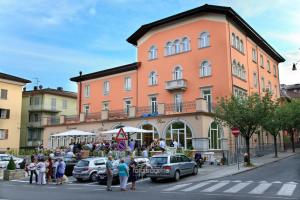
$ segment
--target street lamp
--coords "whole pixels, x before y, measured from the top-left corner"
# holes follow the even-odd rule
[[[299,62],[300,60],[295,63],[293,63],[292,71],[293,69],[293,71],[297,70],[296,66]]]

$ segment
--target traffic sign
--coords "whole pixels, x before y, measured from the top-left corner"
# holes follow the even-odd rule
[[[238,137],[238,136],[240,133],[240,129],[238,128],[232,128],[231,130],[233,135],[236,137]]]
[[[116,140],[118,141],[125,140],[129,139],[127,137],[127,135],[123,129],[124,128],[120,128],[119,132],[117,133]]]
[[[126,145],[125,140],[120,140],[118,143],[118,150],[121,151],[125,151],[126,149]]]

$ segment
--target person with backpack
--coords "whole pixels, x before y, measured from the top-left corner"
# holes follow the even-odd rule
[[[66,165],[62,158],[59,158],[58,161],[56,173],[56,182],[57,180],[56,184],[59,185],[57,184],[62,184],[63,182],[63,178],[65,173]]]

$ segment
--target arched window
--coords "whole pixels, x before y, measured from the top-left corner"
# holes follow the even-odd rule
[[[209,61],[204,61],[201,63],[200,70],[200,77],[210,76],[211,74],[211,65]]]
[[[244,52],[244,47],[243,42],[244,41],[240,40],[240,50],[243,54]]]
[[[233,75],[237,75],[237,66],[236,61],[234,58],[232,65],[233,71]]]
[[[210,125],[209,131],[208,133],[209,145],[209,149],[221,149],[221,140],[223,137],[223,130],[216,122],[212,122]]]
[[[149,51],[149,60],[152,60],[157,58],[157,49],[155,45],[151,46],[151,47]]]
[[[152,131],[152,134],[151,132],[149,133],[136,133],[138,134],[142,134],[140,138],[141,138],[141,145],[143,145],[150,146],[154,139],[155,140],[156,140],[160,138],[158,131],[155,127],[151,124],[146,123],[146,124],[141,125],[140,128],[146,130]]]
[[[232,33],[232,46],[235,47],[236,45],[235,39],[236,41],[235,35],[236,34]]]
[[[166,55],[169,56],[167,55],[172,55],[172,46],[173,46],[172,42],[167,42],[165,49],[166,47]]]
[[[237,68],[237,76],[240,77],[241,77],[242,72],[241,71],[241,66],[239,62],[238,61]]]
[[[176,66],[173,72],[173,78],[174,80],[178,80],[182,79],[183,75],[182,77],[182,70],[180,66]]]
[[[241,78],[245,80],[246,78],[246,72],[244,66],[245,65],[241,65]]]
[[[200,35],[200,48],[202,48],[210,46],[210,34],[207,32],[202,32]]]
[[[236,47],[239,51],[240,49],[240,41],[238,35],[236,38]]]
[[[190,40],[186,37],[185,36],[182,40],[182,51],[185,52],[190,50]]]
[[[170,145],[172,140],[177,142],[179,148],[180,147],[181,147],[185,149],[190,149],[193,147],[192,142],[192,132],[191,128],[184,122],[180,121],[178,122],[174,122],[167,127],[165,135],[166,137],[166,143],[168,146]]]
[[[156,85],[157,83],[157,76],[156,72],[152,71],[151,73],[150,71],[149,78],[149,85]]]
[[[174,50],[175,54],[178,53],[180,53],[181,49],[180,48],[180,41],[179,40],[175,40],[174,43]]]

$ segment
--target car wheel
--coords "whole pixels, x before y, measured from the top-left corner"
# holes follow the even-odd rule
[[[95,172],[91,174],[90,177],[90,181],[95,182],[97,181],[97,173]]]
[[[157,178],[155,178],[151,177],[151,181],[154,182],[158,181],[157,180]]]
[[[195,166],[193,170],[193,175],[197,175],[198,173],[198,167]]]
[[[177,170],[174,175],[174,180],[177,181],[180,179],[180,172]]]

